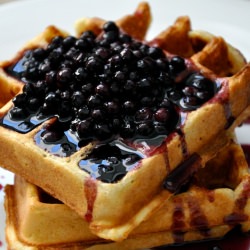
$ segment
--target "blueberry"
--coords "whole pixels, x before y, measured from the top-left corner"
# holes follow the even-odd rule
[[[118,81],[119,82],[124,81],[125,80],[125,76],[124,72],[120,71],[116,71],[118,72],[115,72],[114,79]]]
[[[161,108],[157,110],[154,115],[155,120],[162,123],[166,123],[169,119],[170,117],[170,113],[168,109],[164,108]]]
[[[165,57],[164,53],[160,48],[156,47],[149,47],[147,50],[147,55],[155,59],[163,58]]]
[[[48,57],[48,59],[52,66],[54,66],[59,65],[59,64],[63,58],[63,54],[61,50],[54,50],[52,51],[51,51]]]
[[[67,37],[63,39],[62,44],[63,47],[67,49],[68,49],[74,45],[76,41],[76,38],[72,36],[67,36]]]
[[[86,120],[82,120],[78,125],[77,128],[77,132],[81,139],[82,138],[91,136],[93,127],[93,123],[91,119],[84,119]]]
[[[171,58],[170,62],[171,68],[171,72],[174,74],[172,75],[176,75],[181,72],[185,70],[186,68],[185,60],[181,57],[179,56],[175,56]]]
[[[39,99],[34,97],[35,98],[31,98],[27,101],[27,105],[29,109],[30,110],[34,112],[36,112],[39,108],[41,104],[40,100]]]
[[[96,36],[95,35],[92,31],[86,31],[82,33],[80,37],[80,39],[87,39],[94,40]]]
[[[72,95],[72,103],[74,107],[79,108],[86,103],[86,100],[82,92],[80,91],[75,91]]]
[[[87,83],[83,85],[82,84],[81,92],[85,95],[87,96],[88,95],[92,93],[93,93],[94,89],[94,87],[92,83]]]
[[[97,57],[93,56],[91,56],[91,58],[90,56],[86,62],[85,66],[87,70],[93,72],[97,72],[98,70],[98,72],[102,69],[103,65],[102,61]]]
[[[132,51],[130,51],[132,50],[128,48],[124,48],[120,53],[120,56],[122,59],[123,60],[126,62],[130,62],[134,59],[134,55]]]
[[[123,138],[130,138],[134,136],[135,132],[135,126],[133,122],[125,120],[124,123],[125,124],[122,124],[120,133]]]
[[[118,38],[118,32],[114,30],[109,30],[111,31],[105,31],[107,32],[103,34],[103,36],[104,40],[105,40],[109,43],[116,41]]]
[[[131,93],[132,92],[136,90],[136,86],[135,82],[131,80],[127,80],[124,85],[123,87],[125,91],[129,93],[130,95]]]
[[[62,133],[55,131],[50,131],[46,130],[42,133],[41,137],[44,142],[48,144],[51,143],[55,143],[61,139],[62,137]]]
[[[52,41],[49,43],[57,46],[58,46],[62,43],[63,39],[63,37],[61,36],[57,36],[53,37]]]
[[[112,134],[112,130],[111,132],[109,125],[108,127],[108,124],[95,124],[94,129],[94,133],[97,139],[100,140],[105,140],[110,138]]]
[[[152,106],[154,102],[154,98],[153,98],[149,96],[145,96],[141,98],[140,102],[142,106],[147,107],[151,107]]]
[[[52,71],[47,72],[45,76],[45,81],[48,85],[51,84],[55,83],[57,78],[57,72],[54,70],[50,70]]]
[[[82,81],[86,79],[87,77],[87,73],[84,67],[79,67],[79,69],[78,67],[74,73],[75,79],[78,81]]]
[[[23,108],[15,107],[10,110],[10,115],[11,119],[16,120],[22,120],[26,118],[27,117],[27,113],[25,109]]]
[[[154,127],[151,121],[146,121],[139,123],[137,126],[137,133],[143,136],[148,136],[154,131]]]
[[[118,114],[120,110],[119,104],[117,102],[113,101],[108,101],[110,102],[106,102],[105,105],[106,110],[109,115],[111,115]]]
[[[106,60],[104,59],[108,59],[111,53],[108,49],[104,48],[98,48],[95,52],[96,55],[100,58]]]
[[[126,101],[123,103],[123,107],[124,113],[130,115],[134,114],[135,110],[136,110],[136,106],[135,102],[128,100],[129,101]]]
[[[163,58],[156,59],[156,64],[159,69],[165,71],[166,73],[169,69],[169,63],[168,59],[163,57]]]
[[[95,90],[97,94],[103,97],[108,97],[110,96],[110,92],[109,87],[107,84],[101,83],[103,84],[100,84],[96,86],[96,90]]]
[[[22,93],[13,98],[13,100],[12,100],[15,106],[17,107],[21,107],[25,106],[27,97],[28,96],[24,93]]]
[[[67,90],[66,90],[60,93],[60,95],[61,99],[64,100],[70,100],[71,96],[70,92]]]
[[[73,116],[72,113],[72,109],[71,105],[69,101],[65,101],[61,102],[61,103],[59,107],[59,119],[63,118],[64,120],[65,123],[65,118],[69,118],[66,120],[71,120]]]
[[[119,30],[116,24],[112,21],[110,21],[106,22],[103,26],[103,30],[106,32],[113,31],[118,32]]]
[[[155,68],[155,64],[154,60],[150,57],[144,57],[144,58],[138,61],[137,64],[137,68],[142,71],[153,71]]]
[[[43,60],[46,56],[47,54],[45,49],[41,48],[38,48],[34,50],[33,53],[34,58],[38,60]]]
[[[90,107],[94,107],[92,108],[98,107],[102,104],[102,100],[100,96],[98,95],[91,95],[88,100],[88,104]]]
[[[44,108],[50,113],[56,111],[60,101],[59,97],[53,92],[49,92],[45,97],[44,104],[45,104]]]
[[[93,120],[100,122],[104,120],[105,118],[105,112],[101,109],[93,109],[91,113],[91,118],[92,116]]]
[[[91,47],[91,45],[87,39],[78,39],[77,41],[76,39],[75,46],[75,47],[81,50],[82,51],[88,51]]]
[[[57,80],[61,83],[66,83],[71,81],[72,77],[72,70],[69,68],[64,68],[60,70],[59,70],[57,74]]]
[[[135,116],[135,120],[138,121],[142,121],[151,120],[153,116],[153,113],[151,109],[149,108],[141,108],[143,109],[139,109],[136,113]]]
[[[122,43],[126,43],[127,44],[131,43],[132,39],[130,36],[124,33],[120,33],[119,38],[119,39]]]
[[[33,86],[33,94],[40,98],[44,98],[45,95],[48,91],[49,87],[46,83],[46,81],[38,81],[34,83]],[[31,96],[33,95],[28,95]]]
[[[79,118],[81,119],[85,119],[89,116],[90,112],[90,110],[87,105],[85,105],[79,109],[77,113]]]
[[[141,80],[137,82],[137,86],[139,89],[139,91],[141,91],[145,93],[145,91],[150,91],[153,84],[152,84],[151,80],[147,78],[145,78],[141,79]]]

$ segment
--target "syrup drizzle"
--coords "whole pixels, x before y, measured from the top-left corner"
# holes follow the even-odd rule
[[[181,198],[177,197],[175,197],[174,202],[174,207],[173,218],[172,220],[173,222],[171,226],[171,230],[173,231],[173,236],[174,242],[179,243],[184,242],[184,234],[182,231],[183,227],[184,229],[185,224],[184,219],[185,221],[185,215],[183,209],[183,204]]]
[[[164,183],[164,188],[173,193],[178,192],[181,188],[183,186],[189,182],[193,175],[200,166],[200,163],[201,159],[199,155],[195,154],[193,154],[185,161],[178,166],[169,174]]]
[[[235,229],[234,229],[222,238],[218,239],[214,239],[202,241],[192,242],[180,244],[176,244],[169,246],[164,246],[153,248],[155,250],[237,250],[235,249],[244,250],[250,250],[250,237],[249,233],[242,233],[240,229],[236,227]],[[246,200],[250,193],[249,187],[247,184],[243,189],[243,193],[236,203],[236,210],[240,209],[244,209]],[[226,222],[236,226],[240,221],[244,221],[247,219],[244,215],[242,216],[237,216],[237,214],[233,214],[227,218],[225,218]],[[249,167],[250,165],[250,145],[243,144],[242,147],[246,157]],[[173,236],[176,242],[181,242],[181,238],[181,234],[176,234],[176,232]],[[209,201],[212,203],[214,199],[213,190],[208,194]],[[175,208],[178,210],[178,203]]]
[[[182,130],[183,129],[178,129],[177,132],[180,136],[181,146],[183,157],[184,160],[188,158],[189,154],[186,141],[185,136]]]
[[[84,183],[84,190],[87,202],[87,211],[85,215],[85,219],[87,222],[91,222],[92,221],[92,217],[95,200],[97,196],[97,187],[96,180],[92,178],[88,178]]]
[[[206,217],[202,211],[197,201],[191,197],[189,197],[188,200],[188,205],[190,213],[191,219],[191,223],[190,221],[191,226],[198,229],[202,231],[203,233],[207,231],[208,227],[208,222]]]
[[[231,107],[229,101],[229,87],[227,79],[222,81],[217,84],[222,87],[221,88],[217,95],[215,96],[209,101],[210,103],[217,102],[221,104],[223,106],[224,110],[225,117],[227,122],[225,126],[225,129],[227,129],[232,125],[235,120],[235,117],[233,117]]]

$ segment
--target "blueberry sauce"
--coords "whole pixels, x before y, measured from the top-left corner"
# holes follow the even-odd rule
[[[2,125],[6,127],[10,127],[14,129],[16,131],[22,133],[26,133],[30,131],[36,127],[37,126],[41,124],[45,121],[49,119],[51,117],[43,117],[43,118],[36,115],[30,115],[24,119],[23,120],[19,120],[13,119],[10,112],[9,112],[0,120]],[[12,111],[15,112],[16,109],[14,107]]]
[[[84,170],[89,173],[92,177],[96,179],[100,179],[104,182],[112,183],[116,182],[126,175],[127,172],[135,168],[139,163],[142,158],[146,157],[138,151],[128,147],[120,141],[112,141],[111,143],[103,145],[99,145],[88,155],[87,159],[82,159],[79,163],[80,168]]]
[[[226,80],[225,80],[221,82],[220,83],[219,85],[221,86],[220,90],[216,96],[208,101],[211,102],[219,102],[223,107],[224,108],[224,112],[227,123],[225,127],[225,129],[229,128],[233,123],[235,121],[235,117],[233,117],[231,109],[230,104],[228,101],[229,97],[229,90],[228,85]]]
[[[45,126],[40,130],[38,132],[34,137],[36,144],[46,151],[51,153],[54,155],[58,156],[65,157],[69,156],[79,150],[79,142],[75,135],[71,131],[67,129],[68,125],[65,123],[62,127],[62,123],[58,122],[58,120],[57,120],[52,123],[50,123]]]
[[[102,159],[105,163],[96,163],[90,154],[79,162],[79,167],[90,173],[93,177],[110,182],[120,179],[110,174],[110,170],[116,165],[121,176],[137,165],[141,159],[139,151],[144,154],[143,158],[151,155],[158,150],[169,135],[178,130],[181,136],[181,127],[185,122],[185,118],[189,112],[198,108],[211,99],[220,89],[220,84],[204,76],[190,61],[179,56],[167,56],[163,50],[156,46],[152,46],[131,37],[120,30],[114,22],[106,22],[101,33],[97,36],[91,31],[85,32],[78,38],[72,36],[62,37],[58,36],[53,38],[46,48],[37,48],[23,52],[19,59],[4,69],[6,73],[20,80],[24,83],[23,91],[13,99],[13,106],[6,115],[0,118],[0,125],[16,130],[21,133],[26,133],[54,117],[56,126],[43,126],[34,137],[35,142],[46,151],[59,157],[67,157],[92,141],[100,148],[107,150],[101,145],[107,144],[113,148],[116,141],[127,144],[126,148],[133,148],[133,157],[137,160],[137,164],[133,160],[129,167],[124,163],[128,153],[126,149],[118,157],[119,164]],[[182,145],[184,156],[188,157],[183,134],[182,137]],[[95,164],[109,166],[100,174],[102,168],[96,169]],[[107,180],[107,171],[111,180]]]

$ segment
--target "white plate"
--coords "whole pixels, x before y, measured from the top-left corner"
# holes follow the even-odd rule
[[[26,41],[32,38],[42,31],[48,25],[53,24],[66,30],[72,33],[75,20],[82,17],[86,17],[98,16],[108,20],[115,20],[126,14],[133,12],[140,0],[126,0],[121,1],[109,0],[102,1],[94,0],[28,0],[20,1],[21,0],[8,3],[0,4],[0,15],[1,19],[0,24],[0,60],[8,59],[12,57],[16,52]],[[250,0],[209,0],[205,1],[195,0],[174,0],[149,0],[152,9],[153,17],[153,22],[150,30],[148,34],[148,38],[152,38],[169,25],[180,15],[190,15],[192,22],[193,29],[203,29],[224,37],[230,43],[241,50],[248,60],[250,60],[250,27],[249,29],[250,17],[249,13],[250,7]],[[5,217],[3,207],[3,186],[7,183],[12,183],[13,179],[13,175],[0,168],[0,250],[6,249],[4,238],[4,224]],[[250,130],[244,127],[238,130],[239,140],[245,143],[250,143]]]

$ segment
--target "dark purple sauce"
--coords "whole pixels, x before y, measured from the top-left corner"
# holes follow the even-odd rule
[[[23,120],[15,120],[10,117],[10,113],[8,113],[1,119],[0,117],[0,124],[8,128],[11,128],[16,131],[20,133],[25,133],[29,132],[35,128],[35,127],[40,125],[41,124],[45,121],[49,119],[51,117],[47,117],[41,118],[36,115],[31,115],[25,119]]]
[[[53,135],[53,139],[51,142],[47,140],[48,141],[44,141],[43,138],[47,136],[48,138],[50,134],[50,132],[49,131],[42,129],[35,135],[34,139],[37,145],[46,151],[56,156],[65,157],[67,157],[71,155],[76,152],[79,148],[78,146],[78,142],[75,137],[74,134],[70,133],[70,131],[64,131],[57,133],[59,134],[52,133],[54,134],[50,136],[52,137]]]
[[[164,183],[164,187],[171,192],[176,192],[180,190],[183,185],[187,184],[190,179],[191,179],[193,175],[199,167],[200,165],[200,157],[196,154],[191,155],[189,158],[174,169],[168,176]]]
[[[120,141],[113,141],[110,143],[96,146],[90,154],[85,158],[87,159],[82,159],[79,163],[79,167],[89,173],[93,178],[102,180],[104,182],[112,183],[116,182],[126,175],[127,172],[137,167],[141,159],[145,158],[145,155],[134,149],[129,147],[125,144]]]

